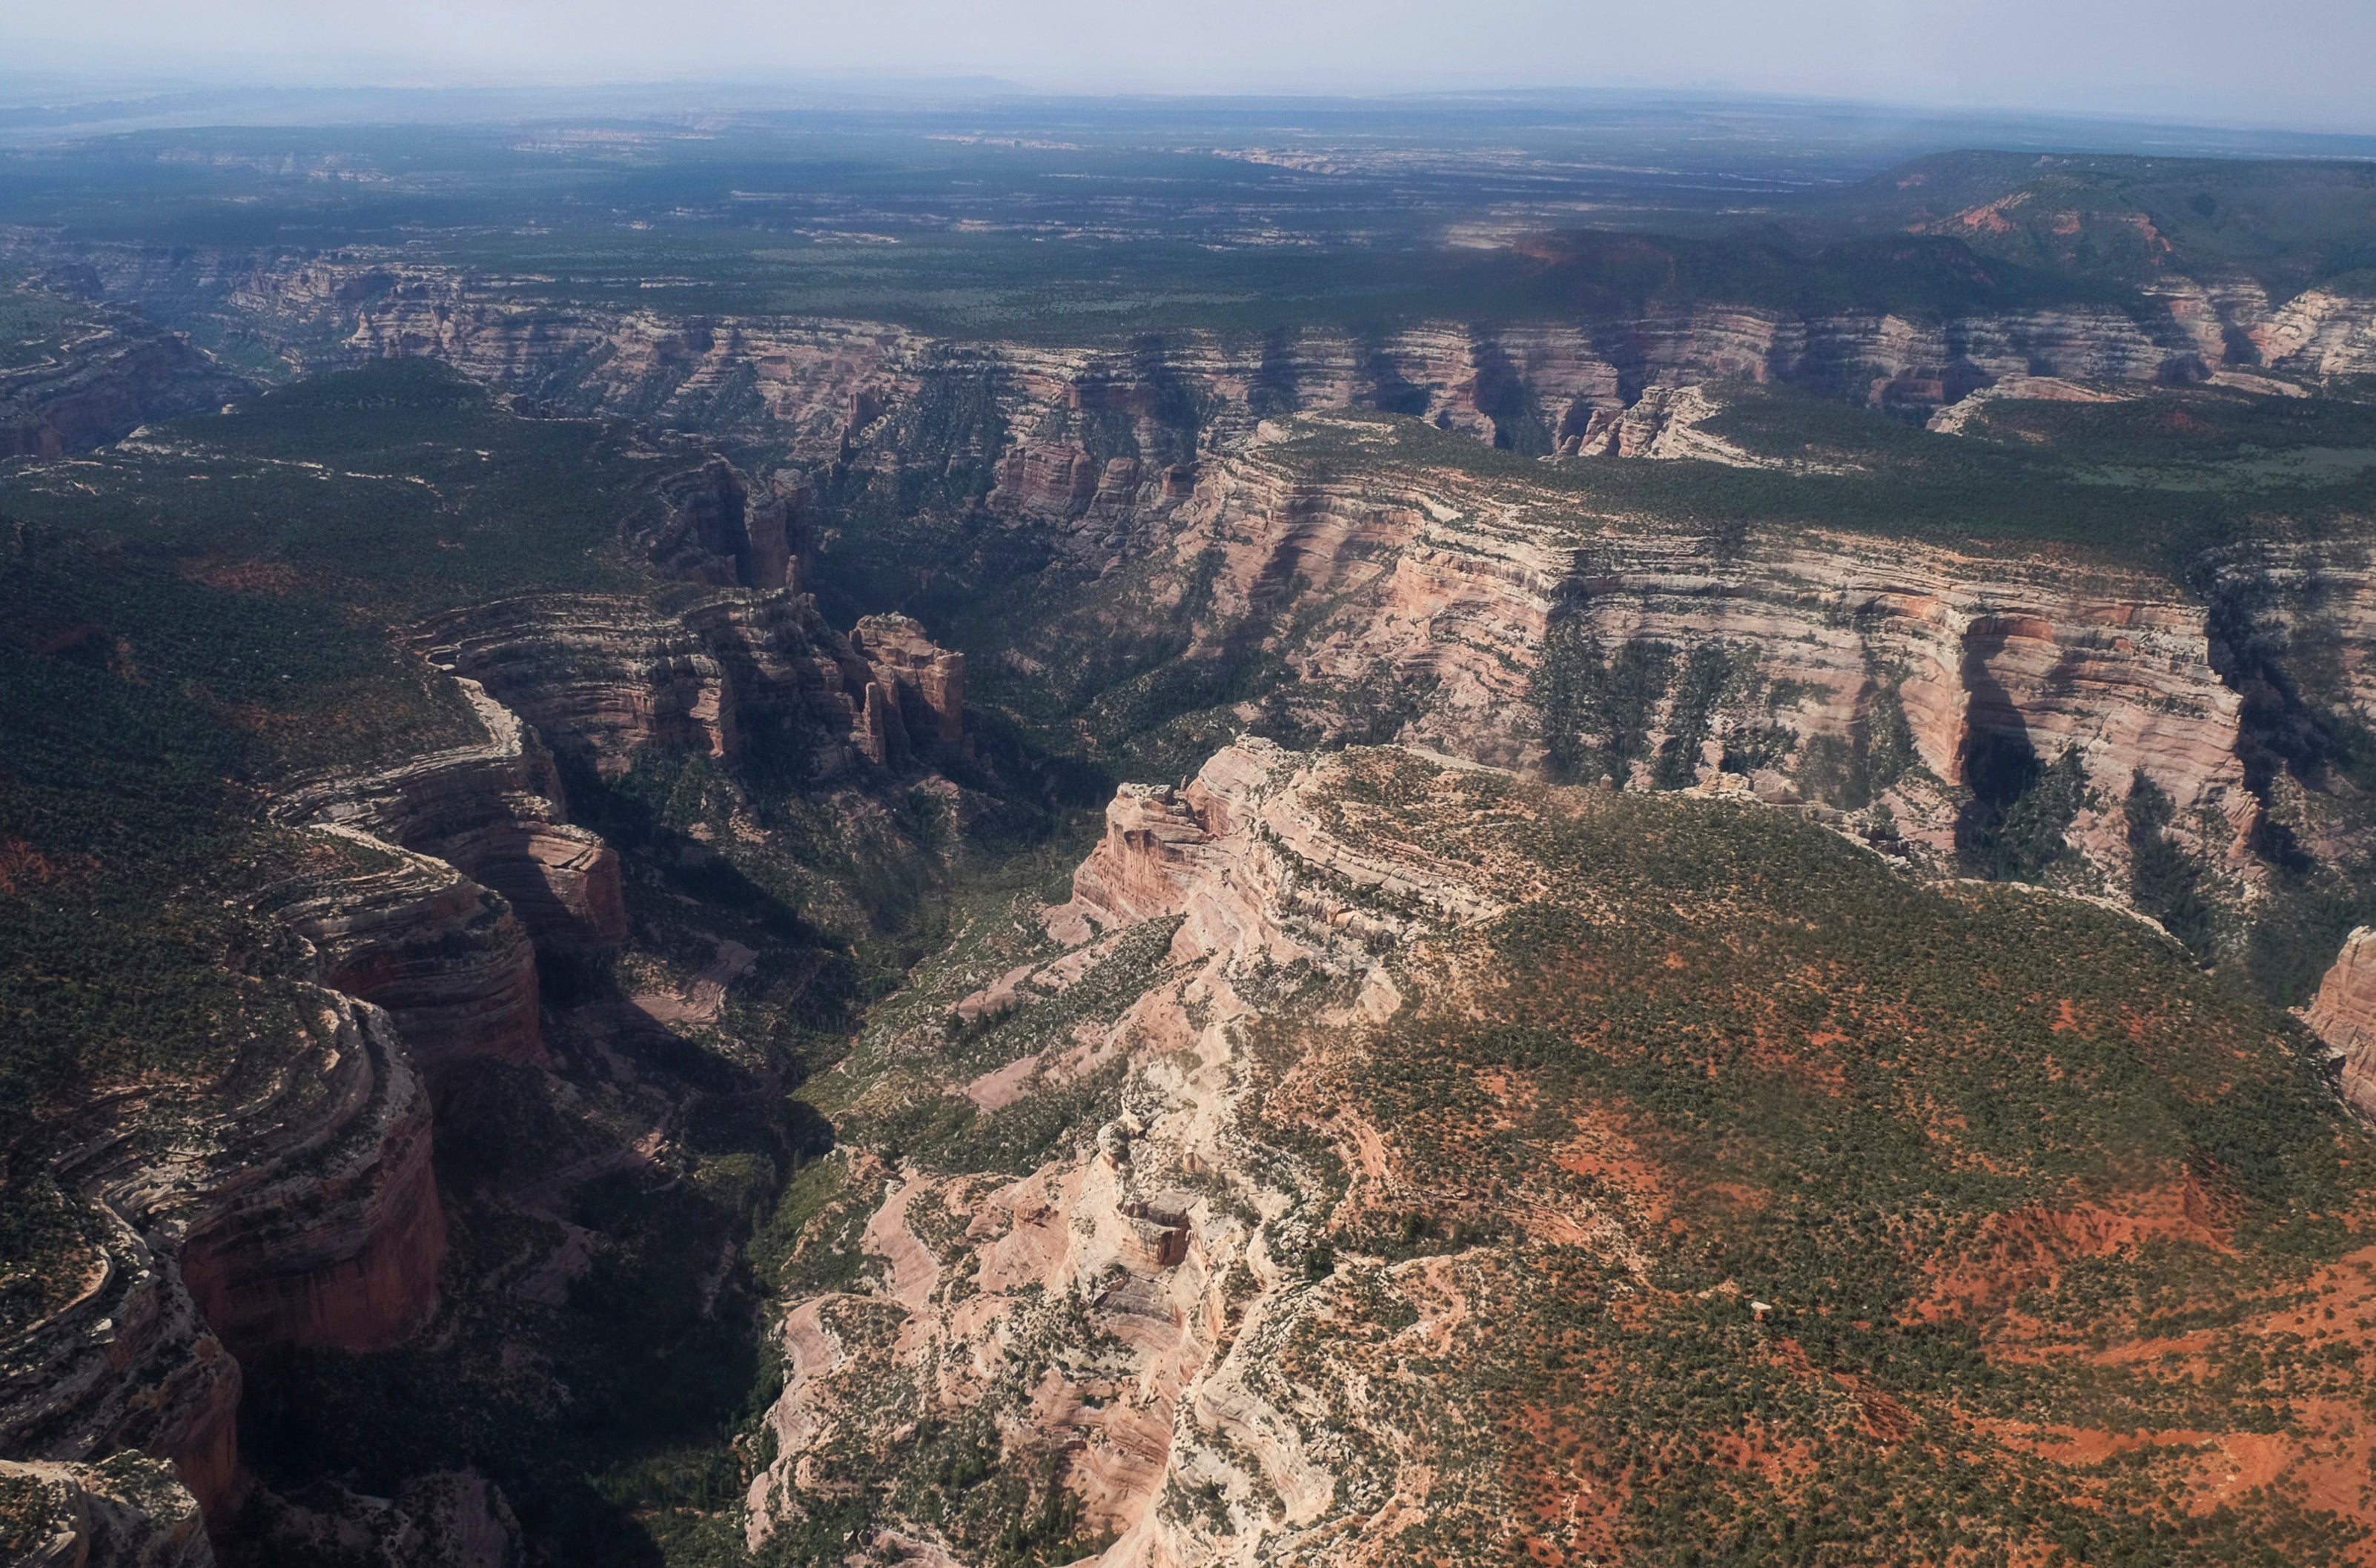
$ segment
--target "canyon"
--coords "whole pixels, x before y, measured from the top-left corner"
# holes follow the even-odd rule
[[[2313,384],[2376,373],[2376,300],[2316,288],[2284,300],[2247,278],[2165,276],[2131,308],[2078,305],[1933,319],[1860,311],[1801,315],[1716,302],[1608,308],[1586,321],[1474,327],[1431,321],[1368,336],[1312,327],[1246,342],[1208,331],[1167,334],[1109,349],[954,339],[882,322],[603,311],[541,297],[538,279],[429,265],[378,252],[183,251],[72,244],[18,231],[0,249],[99,299],[137,301],[160,319],[248,336],[302,374],[391,356],[434,356],[485,384],[569,407],[698,429],[811,463],[851,457],[900,463],[897,445],[869,453],[927,389],[982,383],[1018,445],[1003,460],[1002,484],[1036,503],[1079,512],[1105,494],[1151,498],[1182,482],[1176,463],[1244,435],[1264,411],[1367,407],[1403,413],[1527,452],[1590,450],[1648,388],[1730,379],[1792,386],[1879,408],[1933,410],[2010,377],[2178,385],[2241,371]],[[1139,427],[1131,459],[1037,432],[1118,420]]]
[[[1758,1561],[1865,1549],[1977,1565],[2155,1542],[2173,1560],[2364,1561],[2366,1180],[2376,1107],[2376,940],[2365,923],[2376,620],[2354,401],[2376,369],[2376,299],[2212,269],[2001,309],[1755,304],[1586,286],[1556,314],[1051,339],[807,315],[597,304],[552,276],[428,259],[430,247],[123,244],[11,229],[0,253],[108,323],[0,383],[15,561],[89,508],[90,614],[42,612],[13,655],[54,687],[191,709],[249,749],[115,783],[126,836],[56,842],[49,796],[0,832],[0,896],[73,905],[84,878],[193,837],[166,808],[220,788],[220,885],[175,869],[156,923],[227,922],[214,963],[244,1031],[204,1075],[158,1062],[92,1079],[10,1134],[9,1159],[59,1194],[59,1289],[10,1274],[0,1372],[0,1496],[50,1562],[512,1564],[571,1560],[1100,1563]],[[1534,235],[1508,254],[1564,277],[1575,239]],[[462,492],[509,464],[529,477],[481,514]],[[219,649],[189,627],[265,627]]]

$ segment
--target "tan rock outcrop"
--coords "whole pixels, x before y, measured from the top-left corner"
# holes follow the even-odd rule
[[[27,1554],[16,1560],[18,1568],[211,1568],[216,1562],[196,1501],[164,1463],[136,1454],[120,1454],[95,1464],[0,1461],[0,1488],[6,1488],[13,1533],[31,1543]]]
[[[2359,927],[2349,933],[2304,1016],[2306,1023],[2338,1060],[2340,1089],[2346,1100],[2363,1115],[2376,1120],[2376,928]]]
[[[1240,1120],[1246,1031],[1260,1016],[1250,997],[1287,969],[1308,968],[1352,985],[1367,1008],[1393,1010],[1376,956],[1406,936],[1486,920],[1506,906],[1474,873],[1370,822],[1346,822],[1323,802],[1343,759],[1307,756],[1251,738],[1221,750],[1180,790],[1125,787],[1109,809],[1108,833],[1075,873],[1075,897],[1045,916],[1070,949],[1015,981],[1051,996],[1099,982],[1099,968],[1122,951],[1112,933],[1177,918],[1164,968],[1111,1023],[1074,1033],[1070,1053],[1034,1063],[1043,1086],[1074,1064],[1119,1059],[1134,1068],[1131,1098],[1096,1133],[1021,1179],[933,1177],[912,1171],[868,1187],[866,1156],[851,1156],[849,1193],[870,1210],[862,1247],[889,1264],[877,1286],[794,1301],[784,1324],[787,1385],[769,1418],[779,1455],[749,1496],[754,1548],[820,1484],[816,1456],[873,1438],[877,1389],[914,1386],[901,1420],[955,1419],[1009,1387],[1018,1364],[1036,1370],[997,1420],[1010,1453],[1053,1452],[1087,1532],[1116,1537],[1100,1561],[1114,1565],[1216,1560],[1165,1497],[1229,1477],[1232,1497],[1263,1489],[1286,1502],[1285,1525],[1305,1526],[1326,1511],[1336,1485],[1303,1414],[1279,1405],[1260,1372],[1271,1343],[1264,1322],[1300,1278],[1281,1268],[1263,1220],[1286,1214],[1294,1163],[1253,1149]],[[928,1198],[962,1228],[925,1247],[912,1220]],[[897,1305],[898,1328],[837,1331],[834,1324],[868,1324],[869,1303]],[[1103,1351],[1084,1354],[1064,1302],[1075,1302]],[[928,1524],[897,1526],[929,1541]],[[1428,776],[1461,768],[1430,761]]]
[[[2002,736],[2049,760],[2075,746],[2104,808],[2084,814],[2075,837],[2091,861],[2116,873],[2127,863],[2116,807],[2140,768],[2177,799],[2187,833],[2204,819],[2224,825],[2204,848],[2216,861],[2239,863],[2259,807],[2238,754],[2242,700],[2216,667],[2207,606],[2151,574],[1973,554],[1843,532],[1802,531],[1718,557],[1705,539],[1585,512],[1556,493],[1443,471],[1372,469],[1357,482],[1304,478],[1288,445],[1215,463],[1175,523],[1171,547],[1182,575],[1215,560],[1211,636],[1242,636],[1243,617],[1261,623],[1268,585],[1293,580],[1333,611],[1275,650],[1300,678],[1286,698],[1304,724],[1360,736],[1387,692],[1413,693],[1400,738],[1501,766],[1534,767],[1542,756],[1529,686],[1555,614],[1612,649],[1632,637],[1657,640],[1678,651],[1717,643],[1793,696],[1753,722],[1787,730],[1795,754],[1812,737],[1855,742],[1885,695],[1902,708],[1919,763],[1942,785],[1958,785],[1973,746]],[[1939,803],[1899,798],[1901,826],[1937,847],[1952,836]],[[2346,590],[2346,573],[2332,568],[2320,577],[2329,605]],[[1711,776],[1711,758],[1694,762],[1693,778]]]
[[[418,629],[414,641],[434,662],[483,686],[546,738],[609,776],[624,771],[639,750],[692,751],[735,763],[753,742],[802,754],[810,772],[830,777],[861,755],[880,766],[906,756],[909,712],[919,737],[962,743],[963,659],[932,646],[918,624],[902,617],[874,617],[869,652],[826,626],[810,597],[782,589],[720,588],[664,607],[626,596],[541,595],[497,601],[436,616]],[[868,686],[883,686],[883,703],[869,718]]]
[[[1160,500],[1166,472],[1191,456],[1179,444],[1234,445],[1265,412],[1349,407],[1387,408],[1497,442],[1547,450],[1632,404],[1645,388],[1731,379],[1787,383],[1867,403],[1939,408],[2010,376],[2140,382],[2198,377],[2211,369],[2274,367],[2317,376],[2358,374],[2376,364],[2376,301],[2315,290],[2274,307],[2254,285],[2223,278],[2157,278],[2144,312],[2083,304],[1922,320],[1868,311],[1796,314],[1721,303],[1611,306],[1584,323],[1534,322],[1487,330],[1429,322],[1367,338],[1320,326],[1259,341],[1191,331],[1124,353],[942,340],[879,324],[773,318],[674,320],[650,311],[607,311],[541,299],[531,279],[485,279],[387,253],[158,252],[88,245],[66,255],[49,236],[17,235],[17,254],[74,262],[111,294],[233,319],[311,370],[394,354],[436,356],[487,385],[551,392],[558,377],[573,407],[624,413],[763,442],[811,463],[897,457],[901,411],[927,383],[987,382],[1007,428],[1033,433],[1004,451],[973,454],[997,470],[993,509],[1051,522],[1112,517]],[[1079,430],[1087,418],[1130,426],[1140,451],[1093,457]],[[731,580],[775,587],[765,543],[709,552],[742,563]],[[1204,395],[1204,412],[1187,416],[1183,387]]]
[[[963,748],[965,656],[940,648],[929,640],[921,624],[903,615],[885,614],[862,618],[850,635],[851,645],[867,662],[877,684],[897,707],[909,741],[953,752]]]

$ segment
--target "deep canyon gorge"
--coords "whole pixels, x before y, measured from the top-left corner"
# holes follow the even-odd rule
[[[2348,268],[2311,278],[2194,255],[2030,173],[1854,241],[1855,280],[1683,287],[1691,244],[1535,227],[1499,250],[1558,310],[1086,335],[957,333],[895,320],[592,303],[552,278],[375,242],[161,244],[18,223],[0,242],[51,335],[0,375],[11,679],[0,891],[11,903],[10,1262],[0,1297],[0,1475],[30,1562],[64,1563],[1037,1562],[2367,1562],[2376,1099],[2376,298]],[[2051,246],[2136,240],[2149,259],[2118,275]],[[1879,179],[1893,202],[1962,166],[1913,164]]]

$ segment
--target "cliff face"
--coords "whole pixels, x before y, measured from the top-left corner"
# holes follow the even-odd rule
[[[387,1016],[326,990],[323,1011],[308,1032],[319,1048],[291,1061],[284,1079],[239,1110],[243,1123],[306,1131],[280,1160],[258,1160],[256,1149],[229,1144],[204,1205],[175,1223],[182,1233],[181,1268],[195,1304],[233,1354],[279,1346],[379,1349],[400,1343],[434,1312],[446,1229],[430,1165],[429,1103]],[[151,1229],[164,1217],[153,1209],[143,1217]]]
[[[2376,1120],[2376,928],[2359,927],[2349,934],[2304,1016],[2309,1026],[2338,1060],[2341,1089],[2346,1099],[2362,1114]]]
[[[860,620],[849,639],[873,676],[868,691],[882,693],[880,704],[869,697],[870,714],[880,708],[885,722],[869,733],[866,748],[871,758],[881,764],[892,752],[919,748],[955,754],[963,747],[965,656],[939,648],[928,639],[921,624],[902,615],[875,615]]]
[[[754,496],[744,475],[720,458],[665,480],[660,491],[670,508],[668,519],[644,545],[648,561],[662,576],[712,586],[797,590],[800,586],[800,559],[808,547],[802,516],[807,490],[798,476],[787,474],[785,483]]]
[[[615,948],[624,937],[624,916],[616,854],[598,836],[566,823],[564,792],[552,758],[534,731],[475,682],[459,683],[488,738],[484,742],[420,757],[379,774],[335,778],[294,790],[274,811],[280,821],[347,828],[439,861],[502,896],[539,946],[552,953],[590,955]],[[497,922],[483,931],[490,945],[506,945]]]
[[[133,1448],[172,1460],[187,1489],[210,1514],[230,1506],[239,1491],[235,1415],[242,1383],[236,1353],[287,1346],[387,1347],[405,1337],[434,1311],[446,1229],[430,1168],[428,1099],[386,1015],[339,992],[310,987],[284,1050],[254,1054],[234,1080],[212,1087],[159,1148],[139,1092],[120,1097],[56,1169],[61,1184],[95,1199],[107,1230],[82,1293],[11,1345],[0,1397],[0,1429],[13,1451],[70,1460]]]
[[[374,774],[317,779],[285,797],[275,814],[329,838],[323,870],[266,890],[257,902],[311,944],[317,984],[304,986],[285,1049],[251,1051],[225,1082],[201,1087],[161,1146],[146,1093],[122,1094],[56,1170],[61,1185],[91,1197],[106,1218],[109,1237],[86,1290],[12,1348],[0,1418],[12,1448],[66,1459],[132,1449],[170,1457],[209,1515],[230,1511],[242,1494],[234,1420],[243,1384],[239,1358],[292,1348],[385,1349],[409,1337],[434,1312],[446,1230],[431,1163],[431,1100],[414,1063],[439,1075],[474,1059],[541,1063],[537,950],[572,959],[600,956],[625,936],[616,855],[596,836],[564,822],[554,764],[531,731],[474,685],[463,685],[486,739]]]
[[[607,775],[624,771],[641,748],[700,752],[731,765],[754,747],[828,777],[862,755],[878,766],[906,759],[911,732],[918,742],[955,744],[962,740],[963,659],[932,646],[913,621],[878,617],[849,638],[826,626],[809,598],[784,590],[728,590],[697,595],[664,610],[642,600],[547,596],[501,601],[438,617],[419,629],[415,640],[433,660],[493,692],[538,729]]]
[[[1871,405],[1935,409],[2004,378],[2040,375],[2112,382],[2197,379],[2224,369],[2271,369],[2319,378],[2376,372],[2376,301],[2318,291],[2274,303],[2247,281],[2162,277],[2134,310],[2086,305],[1923,321],[1868,311],[1798,314],[1717,303],[1608,309],[1579,324],[1537,323],[1482,329],[1433,322],[1366,338],[1317,327],[1248,343],[1193,331],[1125,351],[948,341],[879,324],[756,318],[696,321],[553,305],[523,280],[484,278],[360,251],[301,257],[268,252],[158,252],[92,246],[73,258],[109,296],[150,302],[171,318],[218,318],[261,336],[296,366],[314,371],[386,355],[433,355],[487,383],[543,398],[747,439],[810,462],[901,456],[891,437],[927,387],[985,386],[1006,428],[1025,434],[1001,450],[968,449],[969,459],[995,465],[1001,506],[1021,515],[1072,517],[1158,499],[1200,445],[1241,435],[1265,412],[1350,407],[1389,409],[1527,452],[1583,440],[1650,387],[1729,378],[1788,384]],[[734,581],[774,587],[762,541],[755,558],[736,548],[709,552],[739,561]],[[22,236],[15,249],[48,256],[49,243]]]
[[[541,1065],[546,1059],[539,1018],[539,984],[533,944],[508,901],[441,861],[397,849],[353,827],[323,827],[320,832],[353,842],[369,869],[333,878],[313,878],[272,890],[266,900],[276,915],[320,952],[324,984],[378,1005],[393,1016],[415,1061],[434,1081],[450,1065],[478,1057]]]
[[[1890,805],[1911,841],[1951,854],[1959,798],[1975,758],[2004,745],[2049,762],[2073,752],[2096,798],[2073,826],[2073,842],[2115,884],[2127,865],[2120,807],[2140,770],[2174,798],[2185,830],[2220,864],[2239,864],[2259,808],[2239,751],[2243,699],[2216,666],[2209,610],[2161,578],[2103,568],[2077,574],[2035,560],[1980,557],[1853,534],[1811,532],[1718,557],[1705,539],[1580,513],[1558,494],[1439,471],[1315,481],[1260,452],[1213,465],[1168,545],[1180,576],[1204,571],[1213,585],[1194,659],[1253,628],[1294,673],[1285,711],[1306,729],[1359,739],[1395,736],[1503,766],[1541,768],[1558,719],[1539,708],[1548,662],[1586,647],[1614,657],[1629,644],[1663,646],[1678,671],[1642,716],[1641,740],[1619,781],[1674,788],[1759,775],[1765,793],[1839,806],[1867,803],[1825,770],[1897,740],[1904,766],[1865,787]],[[1289,624],[1275,595],[1288,582],[1328,612]],[[1682,674],[1697,656],[1716,683],[1696,699]],[[1370,728],[1383,709],[1400,726],[1385,736]]]
[[[255,392],[253,384],[223,369],[178,333],[160,331],[136,320],[101,317],[79,328],[42,363],[0,370],[0,459],[19,457],[51,457],[112,442],[149,422],[210,410]]]
[[[0,1461],[0,1489],[17,1538],[32,1542],[29,1553],[17,1560],[21,1568],[211,1568],[216,1562],[196,1503],[166,1465],[136,1454],[123,1454],[93,1465]]]

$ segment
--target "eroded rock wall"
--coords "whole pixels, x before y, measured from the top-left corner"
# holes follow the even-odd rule
[[[1919,773],[1896,798],[1915,837],[1951,851],[1954,791],[1977,749],[1999,740],[2049,761],[2075,749],[2095,796],[2073,831],[2087,856],[2117,885],[2127,862],[2118,809],[2140,770],[2175,799],[2181,826],[2221,864],[2240,865],[2259,806],[2239,754],[2243,699],[2221,672],[2207,605],[2152,575],[1965,553],[1854,534],[1812,532],[1722,552],[1708,539],[1586,514],[1557,495],[1439,472],[1317,481],[1257,453],[1214,464],[1170,543],[1181,573],[1210,566],[1213,602],[1194,657],[1254,626],[1285,625],[1265,599],[1278,583],[1298,584],[1301,603],[1333,602],[1334,612],[1270,644],[1298,676],[1284,701],[1306,726],[1369,741],[1397,738],[1500,766],[1533,770],[1546,762],[1537,681],[1554,621],[1610,654],[1631,640],[1659,643],[1678,660],[1707,645],[1749,666],[1771,705],[1708,723],[1706,742],[1735,719],[1788,732],[1780,771],[1804,765],[1807,741],[1823,736],[1850,750],[1868,745],[1883,705],[1902,715]],[[1669,787],[1709,779],[1721,766],[1720,747],[1693,754]],[[1682,725],[1670,697],[1645,731],[1651,751]],[[1363,731],[1398,700],[1405,702],[1396,735]]]
[[[475,682],[458,682],[487,737],[485,742],[433,754],[370,776],[337,776],[294,789],[274,810],[284,823],[340,826],[437,860],[503,896],[541,949],[589,955],[616,947],[624,939],[625,917],[616,854],[598,836],[565,821],[565,797],[552,758],[534,731]]]
[[[2049,375],[2096,381],[2183,380],[2234,367],[2326,377],[2376,372],[2376,300],[2318,290],[2275,303],[2247,281],[2168,276],[2133,307],[2071,306],[1922,320],[1867,310],[1798,314],[1722,303],[1615,308],[1580,323],[1524,323],[1488,330],[1432,322],[1367,335],[1318,327],[1246,339],[1185,331],[1126,350],[948,341],[876,323],[770,318],[677,320],[651,311],[611,312],[552,304],[528,280],[481,277],[374,253],[162,252],[99,245],[65,252],[47,236],[16,234],[14,253],[72,265],[110,298],[151,302],[172,318],[219,318],[273,343],[291,365],[311,371],[386,355],[434,355],[481,381],[541,398],[756,441],[809,463],[899,461],[903,415],[929,387],[985,383],[1012,443],[968,455],[996,467],[998,506],[1016,515],[1070,518],[1155,501],[1201,450],[1234,445],[1265,414],[1342,407],[1386,408],[1523,450],[1548,451],[1635,401],[1645,388],[1724,379],[1786,383],[1873,405],[1937,408],[2006,377]],[[763,543],[742,564],[734,581],[775,587]]]
[[[448,1067],[477,1058],[541,1065],[547,1059],[539,1017],[540,989],[533,943],[508,901],[444,861],[395,848],[353,828],[326,827],[320,831],[352,841],[363,868],[345,875],[307,879],[272,890],[267,901],[280,919],[319,952],[324,983],[384,1008],[395,1019],[417,1063],[434,1079]]]
[[[12,1526],[32,1543],[18,1568],[211,1568],[216,1561],[196,1502],[166,1465],[137,1454],[123,1454],[95,1464],[0,1461],[0,1488],[6,1488]]]
[[[1527,890],[1521,873],[1453,863],[1407,835],[1354,830],[1319,799],[1334,761],[1245,738],[1219,752],[1182,788],[1124,787],[1109,808],[1107,833],[1075,873],[1073,898],[1042,913],[1061,950],[1009,983],[1010,1005],[1037,1006],[1098,977],[1141,932],[1171,932],[1145,989],[1109,1022],[1081,1026],[1033,1063],[1032,1092],[1053,1093],[1098,1063],[1127,1063],[1132,1087],[1093,1137],[1020,1177],[931,1175],[852,1155],[847,1201],[863,1219],[862,1248],[887,1264],[878,1278],[795,1300],[783,1326],[787,1384],[769,1418],[778,1454],[747,1500],[754,1548],[834,1485],[848,1452],[909,1438],[891,1422],[989,1423],[1009,1457],[1043,1455],[1109,1566],[1253,1561],[1374,1510],[1345,1435],[1276,1375],[1277,1349],[1315,1301],[1302,1258],[1314,1172],[1252,1125],[1247,1053],[1286,971],[1331,984],[1349,1000],[1332,1018],[1346,1028],[1392,1013],[1400,997],[1378,957],[1409,938],[1487,921]],[[1340,1122],[1315,1132],[1365,1151],[1362,1180],[1384,1176],[1374,1133]],[[930,1520],[885,1521],[919,1553],[944,1550]]]
[[[96,1108],[88,1136],[56,1162],[60,1184],[94,1199],[106,1232],[83,1291],[11,1345],[0,1385],[0,1438],[14,1452],[77,1462],[134,1448],[174,1462],[183,1483],[210,1515],[231,1507],[240,1491],[235,1416],[243,1380],[236,1354],[298,1345],[374,1349],[398,1343],[434,1313],[446,1231],[430,1165],[428,1098],[386,1014],[334,991],[307,987],[289,1040],[258,1053],[170,1126],[161,1145],[145,1096],[132,1092]]]
[[[52,457],[112,442],[149,422],[215,409],[255,391],[253,384],[227,371],[192,345],[184,334],[159,331],[135,320],[92,324],[40,363],[0,370],[0,460],[15,457]]]
[[[905,617],[877,617],[853,640],[826,628],[809,597],[786,590],[718,589],[662,608],[642,599],[554,594],[500,601],[440,616],[420,629],[415,641],[434,661],[492,691],[536,728],[607,776],[625,771],[643,749],[699,752],[731,764],[755,747],[769,748],[819,776],[832,775],[861,755],[880,766],[907,759],[911,726],[921,742],[956,745],[962,742],[963,657],[936,647]]]
[[[2304,1016],[2306,1023],[2337,1059],[2340,1088],[2346,1099],[2363,1115],[2376,1120],[2376,928],[2359,927],[2350,932]]]

